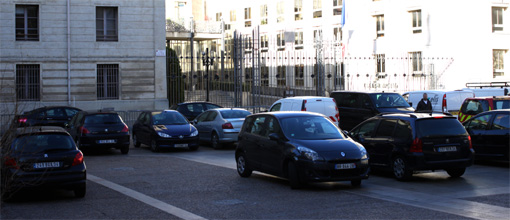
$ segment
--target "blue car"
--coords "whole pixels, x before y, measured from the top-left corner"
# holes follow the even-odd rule
[[[198,131],[182,114],[174,110],[166,110],[164,111],[145,111],[140,114],[132,129],[132,137],[135,147],[139,147],[143,144],[149,146],[152,151],[155,152],[165,148],[186,149],[193,151],[197,150],[199,146]]]

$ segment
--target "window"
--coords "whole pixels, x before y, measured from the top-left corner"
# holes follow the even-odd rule
[[[261,82],[261,86],[265,86],[265,87],[269,86],[269,67],[267,66],[262,66],[261,69],[261,75],[262,77]]]
[[[118,41],[118,24],[117,20],[118,16],[116,7],[96,7],[96,41]]]
[[[343,4],[342,0],[333,0],[333,16],[342,15],[342,8]]]
[[[510,109],[510,100],[493,100],[494,109]]]
[[[322,0],[313,0],[313,18],[321,18],[322,16]]]
[[[216,13],[216,21],[221,21],[222,15],[221,11],[220,13]]]
[[[372,136],[376,126],[378,122],[378,120],[372,120],[365,123],[352,132],[354,137],[359,139],[364,138],[370,137]]]
[[[277,23],[281,23],[284,22],[284,3],[285,2],[281,1],[277,3]]]
[[[493,50],[493,76],[494,78],[498,76],[504,76],[504,57],[506,53],[506,50]]]
[[[265,25],[268,24],[268,8],[266,3],[265,5],[261,5],[260,9],[261,25]]]
[[[236,14],[235,10],[231,10],[230,13],[230,22],[232,22],[236,21]]]
[[[298,64],[300,65],[295,65],[295,71],[294,69],[295,77],[295,86],[298,87],[303,87],[304,85],[304,65],[302,64]]]
[[[263,48],[261,49],[267,51],[269,46],[268,42],[269,42],[268,36],[266,35],[261,35],[260,38],[260,45],[261,43],[260,47]]]
[[[244,16],[245,20],[245,27],[251,27],[251,8],[245,8],[244,10],[245,14]]]
[[[461,108],[461,112],[464,114],[475,115],[485,111],[489,110],[489,106],[488,101],[484,100],[467,100],[469,101],[465,102]]]
[[[409,121],[399,120],[397,123],[394,134],[395,139],[407,140],[412,138],[412,128]]]
[[[339,42],[341,42],[342,38],[342,32],[341,27],[334,27],[333,30],[334,37],[334,41]]]
[[[421,10],[415,10],[417,11],[412,11],[410,12],[412,16],[412,27],[413,33],[422,33],[422,21]]]
[[[280,49],[284,49],[285,45],[285,43],[284,32],[281,32],[277,34],[277,47]]]
[[[376,132],[376,137],[391,137],[393,133],[397,120],[387,120],[385,119],[381,121],[378,128]]]
[[[493,32],[499,31],[503,31],[503,14],[504,8],[500,7],[492,7],[492,26]]]
[[[40,64],[17,64],[16,67],[16,99],[19,101],[40,101]]]
[[[421,73],[423,69],[422,60],[422,56],[421,52],[411,52],[409,53],[412,63],[412,68],[413,72],[417,72]]]
[[[277,66],[277,76],[276,74],[277,82],[277,86],[286,86],[286,67],[284,66]]]
[[[376,58],[377,74],[384,73],[385,73],[385,54],[375,54]],[[381,78],[380,76],[377,77]]]
[[[301,20],[303,19],[302,12],[302,0],[295,0],[294,3],[294,14],[295,12],[294,18],[295,16],[295,21]]]
[[[495,118],[492,125],[491,130],[506,130],[510,129],[510,118],[508,114],[496,114]]]
[[[266,118],[266,117],[261,116],[263,117],[257,117],[254,121],[252,127],[251,125],[250,133],[258,135],[263,132],[264,123]]]
[[[15,20],[16,25],[15,29],[16,35],[16,41],[39,41],[38,20],[38,5],[16,5],[16,9],[15,14],[16,22]]]
[[[384,35],[384,15],[377,15],[376,17],[375,15],[376,21],[376,29],[377,37],[383,37]]]
[[[97,64],[97,100],[119,99],[119,64]]]
[[[296,49],[302,49],[303,47],[303,33],[301,30],[300,32],[296,32],[294,33],[295,37],[295,43],[294,41]]]
[[[491,115],[487,114],[482,116],[476,117],[473,119],[472,120],[467,127],[467,130],[486,130],[490,120]]]

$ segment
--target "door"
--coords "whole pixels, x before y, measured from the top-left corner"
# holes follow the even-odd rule
[[[337,104],[341,122],[339,127],[345,130],[349,130],[356,126],[358,123],[362,122],[361,115],[359,111],[361,107],[358,97],[359,97],[359,93],[334,93],[330,96],[335,99]]]
[[[397,123],[397,119],[384,119],[381,120],[377,129],[375,135],[371,141],[371,152],[370,157],[371,163],[379,165],[387,165],[389,164],[387,160],[391,154],[395,146],[393,135],[394,130]]]
[[[218,112],[216,111],[211,111],[207,116],[203,122],[201,124],[205,140],[211,140],[213,129],[214,120],[215,120],[218,115]]]
[[[152,114],[150,112],[146,112],[143,117],[141,123],[140,130],[137,137],[138,137],[140,142],[145,144],[149,146],[152,139],[152,135],[153,129],[151,123]]]
[[[250,164],[254,169],[261,170],[261,162],[264,158],[260,149],[258,146],[261,138],[261,133],[267,116],[255,116],[250,118],[245,122],[248,123],[245,131],[243,131],[242,142],[238,144],[243,147],[246,153],[246,157]]]
[[[481,156],[489,154],[490,151],[488,151],[487,146],[488,145],[487,141],[488,141],[484,136],[486,135],[488,126],[491,119],[491,115],[489,114],[486,114],[475,117],[467,124],[466,129],[471,137],[473,147],[475,151],[476,155],[480,155]]]
[[[206,133],[204,124],[206,119],[210,112],[204,112],[204,113],[200,115],[195,119],[196,123],[194,123],[194,125],[198,131],[199,133],[199,137],[201,140],[205,140],[206,138]]]
[[[278,120],[272,116],[268,116],[259,137],[258,147],[260,152],[261,162],[263,169],[270,173],[277,175],[283,174],[282,166],[282,162],[284,159],[284,143],[269,139],[269,134],[276,133],[283,137],[279,124]]]
[[[510,149],[509,145],[510,137],[510,118],[508,113],[497,113],[493,118],[491,125],[486,132],[485,136],[486,142],[486,146],[485,146],[487,153],[491,154],[498,157],[503,157],[507,159],[509,158],[509,153]]]
[[[375,130],[379,121],[379,120],[375,119],[377,120],[372,120],[365,122],[352,131],[350,132],[350,136],[363,145],[367,151],[368,154],[370,158],[369,162],[372,163],[372,154],[376,154],[374,144],[372,140],[373,140],[373,135],[375,134]]]

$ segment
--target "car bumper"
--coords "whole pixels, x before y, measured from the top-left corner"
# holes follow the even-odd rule
[[[223,133],[223,135],[224,136],[220,137],[220,142],[222,143],[237,142],[238,140],[238,134],[240,133],[236,132],[231,132],[227,133]]]
[[[74,189],[80,187],[85,187],[86,183],[86,172],[85,165],[80,165],[67,170],[63,170],[42,172],[28,172],[12,170],[5,171],[5,172],[2,178],[7,178],[7,187],[9,191],[15,191],[20,189],[37,188],[46,188],[69,189]]]
[[[310,182],[318,182],[341,181],[356,180],[363,179],[367,179],[369,176],[370,167],[369,169],[368,159],[363,160],[351,161],[344,163],[353,163],[357,166],[353,169],[335,169],[336,163],[326,162],[316,162],[300,160],[297,164],[300,171],[300,175],[305,181]]]
[[[128,134],[124,134],[120,135],[116,135],[94,136],[84,136],[80,137],[80,148],[120,148],[131,145],[130,144],[130,135]],[[101,143],[101,142],[106,140],[113,140],[116,142],[114,143]]]
[[[472,153],[468,158],[453,159],[449,160],[430,161],[426,160],[424,156],[421,154],[412,154],[414,155],[410,155],[409,160],[408,160],[411,168],[416,171],[423,170],[442,170],[450,168],[463,168],[468,167],[472,165],[474,161],[474,157]]]
[[[156,139],[156,142],[160,148],[187,148],[198,147],[199,145],[199,140],[198,136],[194,136],[196,137],[187,137],[182,139],[178,138],[161,138],[161,137]]]

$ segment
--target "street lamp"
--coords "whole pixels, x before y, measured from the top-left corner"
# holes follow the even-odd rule
[[[208,49],[207,47],[205,52],[202,52],[202,57],[203,65],[205,66],[206,70],[206,84],[207,82],[206,89],[206,101],[209,102],[209,77],[209,66],[213,65],[214,61],[214,55],[213,57],[209,57],[209,47]]]

